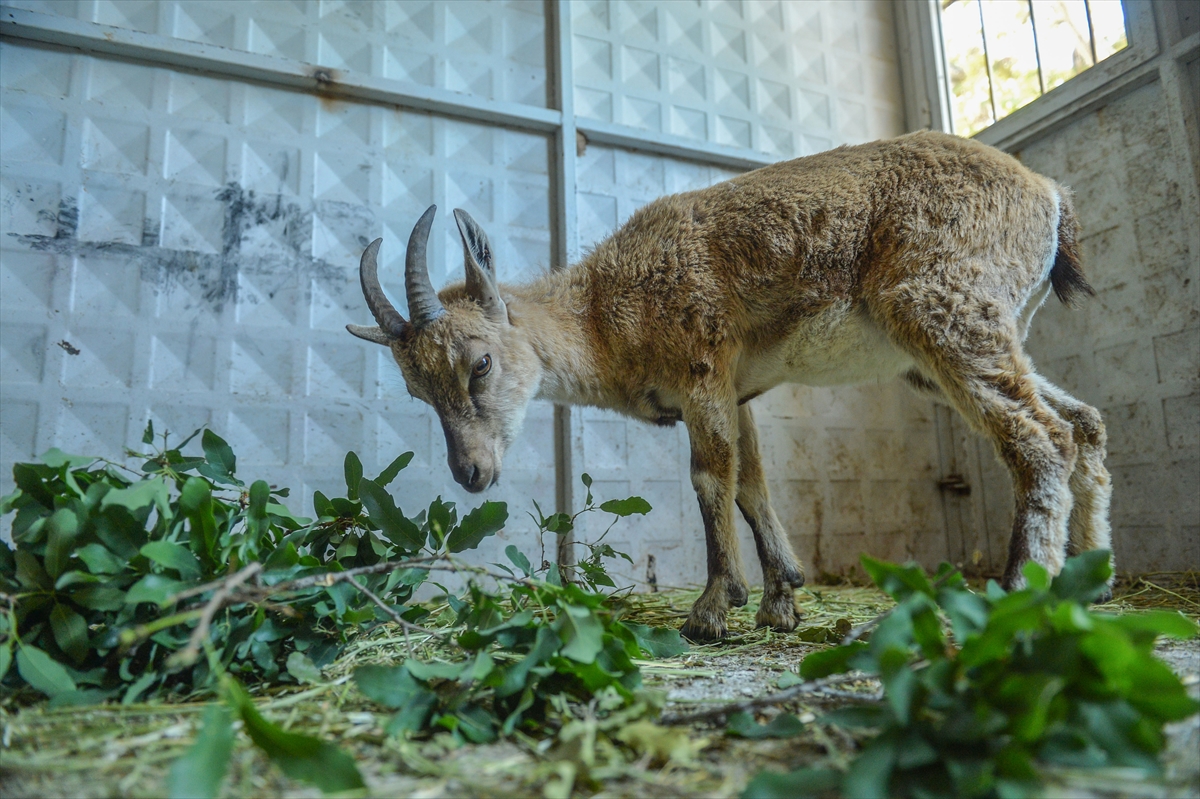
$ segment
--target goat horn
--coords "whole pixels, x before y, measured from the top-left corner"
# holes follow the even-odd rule
[[[360,262],[360,282],[368,308],[385,335],[390,338],[398,338],[407,323],[386,297],[379,282],[377,272],[377,256],[383,238],[377,238],[364,250]]]
[[[412,324],[416,327],[423,327],[444,314],[445,309],[433,288],[428,275],[426,254],[429,235],[437,205],[431,205],[418,221],[414,228],[410,238],[406,255],[405,278],[406,292]]]

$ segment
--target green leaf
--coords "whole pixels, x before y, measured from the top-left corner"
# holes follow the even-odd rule
[[[437,695],[433,692],[426,689],[421,689],[413,694],[410,698],[393,717],[386,726],[385,731],[390,735],[398,735],[408,732],[418,732],[425,728],[431,715],[437,704]]]
[[[890,778],[897,757],[895,736],[884,734],[867,742],[861,753],[850,766],[842,785],[843,793],[856,799],[888,799]]]
[[[851,663],[858,656],[865,655],[869,647],[868,643],[861,641],[855,641],[849,644],[811,653],[801,662],[800,676],[807,680],[817,679],[837,673],[843,673],[854,667]]]
[[[0,681],[6,676],[13,660],[12,649],[12,642],[11,639],[0,645]]]
[[[912,613],[913,634],[914,638],[927,658],[933,659],[944,655],[945,641],[942,633],[941,624],[936,614],[933,603],[926,599]]]
[[[102,510],[115,505],[123,507],[130,511],[135,512],[152,505],[156,506],[161,514],[165,516],[170,516],[168,487],[164,479],[155,477],[140,481],[126,488],[120,488],[109,491],[104,495],[100,506]]]
[[[310,783],[326,793],[365,788],[364,783],[351,757],[339,748],[313,737],[285,731],[261,716],[248,696],[239,685],[231,690],[236,704],[236,708],[244,723],[244,729],[254,742],[288,777]]]
[[[911,563],[903,566],[874,559],[865,555],[860,559],[864,569],[876,584],[899,603],[915,593],[933,597],[934,592],[923,570],[918,565]]]
[[[13,556],[16,566],[16,577],[19,584],[24,587],[33,589],[52,590],[54,582],[47,573],[37,557],[25,549],[18,548]]]
[[[447,545],[450,552],[456,553],[475,548],[487,537],[503,529],[508,517],[507,505],[503,502],[488,501],[471,511],[450,534]]]
[[[988,603],[981,597],[965,588],[942,588],[938,590],[937,601],[950,620],[954,636],[960,645],[968,638],[979,633],[986,627],[988,616]]]
[[[506,555],[512,563],[516,566],[527,576],[532,575],[532,567],[527,557],[517,549],[516,545],[508,545],[505,550]]]
[[[457,516],[453,502],[445,502],[439,494],[430,504],[426,513],[425,526],[429,534],[429,544],[432,549],[440,549],[446,537],[453,529]]]
[[[645,625],[629,622],[619,622],[632,632],[640,649],[644,651],[649,657],[658,659],[675,657],[688,651],[690,647],[676,629],[660,627],[650,627]]]
[[[1028,561],[1022,569],[1022,573],[1025,577],[1028,588],[1034,591],[1044,591],[1050,586],[1050,577],[1045,567],[1034,561]]]
[[[800,799],[825,795],[838,787],[843,779],[841,773],[832,769],[804,768],[788,773],[762,772],[748,783],[741,795],[741,799]]]
[[[233,748],[234,736],[230,711],[225,705],[213,704],[206,709],[201,730],[192,746],[172,764],[167,779],[167,792],[170,799],[214,799],[217,795],[228,768]]]
[[[917,686],[915,675],[909,663],[907,650],[894,647],[886,650],[878,656],[880,669],[880,678],[885,691],[885,697],[901,725],[908,725],[915,691]]]
[[[363,478],[363,467],[359,458],[355,452],[349,451],[346,455],[344,461],[344,475],[347,488],[347,498],[353,500],[358,500],[358,490],[359,484]]]
[[[47,521],[47,540],[44,559],[45,570],[51,578],[56,578],[66,569],[78,531],[78,521],[75,513],[67,508],[63,508],[56,511]]]
[[[417,694],[426,689],[414,680],[412,676],[404,666],[389,666],[371,665],[357,668],[354,673],[354,679],[361,693],[374,701],[391,708],[403,708]]]
[[[581,663],[592,663],[603,648],[603,625],[590,608],[560,602],[559,606],[564,612],[560,613],[558,625],[565,644],[560,651],[563,656]]]
[[[247,529],[255,543],[261,542],[268,538],[270,527],[270,522],[267,512],[267,505],[270,499],[270,487],[264,480],[256,480],[252,484],[248,493],[247,516]]]
[[[314,511],[318,517],[323,517],[334,518],[338,515],[328,498],[321,491],[314,491],[313,500]]]
[[[77,689],[77,690],[59,693],[46,703],[46,709],[55,709],[69,707],[81,707],[101,704],[109,699],[115,694],[115,690],[89,689]]]
[[[784,672],[776,681],[776,688],[783,690],[803,683],[804,681],[796,672],[789,670]]]
[[[626,517],[635,514],[648,514],[652,509],[651,505],[643,498],[635,496],[617,500],[609,500],[601,504],[601,510],[615,514],[620,517]]]
[[[86,622],[78,613],[61,603],[56,603],[50,613],[51,626],[55,641],[58,645],[77,665],[81,664],[87,655],[88,647],[88,631]]]
[[[121,609],[125,603],[126,593],[118,588],[106,585],[87,585],[71,592],[71,600],[81,606],[92,610],[107,611],[115,611]]]
[[[805,729],[805,724],[792,714],[786,713],[779,714],[766,725],[759,725],[751,714],[744,712],[737,712],[730,715],[727,722],[727,733],[735,736],[749,739],[786,738],[794,737],[802,733]]]
[[[139,551],[142,555],[166,568],[176,570],[183,580],[198,580],[201,575],[201,566],[194,554],[182,545],[166,540],[156,540],[143,545]]]
[[[358,493],[371,521],[379,527],[382,534],[390,541],[403,550],[411,552],[419,551],[424,543],[424,537],[415,524],[405,517],[396,506],[391,496],[385,489],[374,482],[364,478],[359,482]]]
[[[390,463],[379,475],[374,482],[381,487],[385,487],[393,481],[400,471],[404,469],[414,457],[414,453],[410,451],[401,454]]]
[[[154,428],[152,419],[149,419],[143,433],[142,440],[143,444],[151,445],[154,441]]]
[[[120,703],[125,706],[133,705],[160,677],[156,671],[147,671],[140,676],[137,680],[127,687]]]
[[[231,476],[236,473],[236,458],[232,450],[226,441],[209,429],[204,429],[201,440],[201,445],[208,463],[215,467],[224,475]]]
[[[41,457],[42,462],[55,469],[60,469],[64,467],[72,468],[89,465],[98,459],[91,456],[83,456],[67,454],[56,448],[52,448],[45,453]]]
[[[125,603],[129,605],[135,605],[142,602],[150,602],[161,606],[165,604],[170,597],[189,586],[189,583],[174,580],[158,574],[148,574],[131,586],[125,596]]]
[[[199,477],[191,476],[184,482],[179,499],[179,507],[189,522],[191,537],[190,544],[193,551],[210,557],[214,554],[217,543],[217,527],[213,512],[211,488],[208,482]]]
[[[20,645],[16,657],[19,674],[31,687],[52,698],[60,694],[76,690],[76,685],[65,668],[40,649],[30,645]]]
[[[113,554],[104,545],[97,543],[90,543],[75,550],[75,554],[84,562],[90,572],[97,575],[109,575],[122,573],[127,565],[127,561]]]
[[[321,672],[307,655],[298,651],[294,651],[289,654],[286,664],[286,668],[289,674],[296,678],[299,683],[319,684],[322,680]]]
[[[1127,631],[1138,631],[1185,640],[1195,636],[1198,631],[1197,625],[1178,611],[1145,611],[1106,618],[1107,622]]]
[[[1051,593],[1062,599],[1069,599],[1085,604],[1091,603],[1108,589],[1108,580],[1112,577],[1111,551],[1102,549],[1088,551],[1067,559],[1061,571],[1050,584]]]

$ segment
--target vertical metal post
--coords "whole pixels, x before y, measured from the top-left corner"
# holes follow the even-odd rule
[[[980,24],[980,30],[988,82],[989,96],[992,113],[992,121],[993,123],[999,120],[998,112],[995,100],[995,94],[991,60],[987,40],[986,27],[982,8],[983,0],[976,0]]]
[[[563,269],[578,257],[578,238],[576,204],[576,178],[577,136],[573,97],[573,68],[570,0],[546,0],[547,37],[552,104],[561,111],[561,123],[554,137],[552,173],[552,203],[553,269]],[[556,512],[573,513],[574,468],[572,463],[571,418],[569,406],[556,405],[554,409],[554,442],[556,478]],[[572,532],[557,538],[556,561],[563,576],[568,577],[575,562]]]
[[[1034,6],[1033,5],[1033,0],[1027,0],[1028,7],[1034,42],[1035,54],[1035,59],[1037,66],[1039,82],[1039,96],[1046,93],[1045,83],[1042,65],[1040,57],[1040,50]]]
[[[1097,60],[1096,39],[1089,2],[1085,0],[1084,7],[1088,27],[1089,43],[1092,60],[1091,66],[1095,66]]]

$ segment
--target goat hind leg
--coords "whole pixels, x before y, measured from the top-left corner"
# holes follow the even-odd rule
[[[756,616],[756,627],[768,627],[785,632],[795,629],[799,615],[796,608],[793,589],[804,585],[804,576],[785,531],[771,505],[768,489],[762,468],[755,422],[749,404],[739,406],[738,425],[737,505],[752,530],[764,578],[763,598]]]
[[[1022,350],[1014,324],[1001,324],[960,301],[953,327],[931,324],[936,314],[915,308],[902,319],[890,319],[900,339],[917,361],[922,373],[935,381],[945,396],[972,427],[990,439],[1012,476],[1016,506],[1003,585],[1013,589],[1024,584],[1023,568],[1030,559],[1038,562],[1053,575],[1060,570],[1066,554],[1067,524],[1073,502],[1069,482],[1078,455],[1072,428],[1039,393],[1040,381]]]
[[[1010,370],[988,370],[983,374],[959,376],[958,385],[945,385],[956,407],[970,423],[991,439],[1012,477],[1016,504],[1009,554],[1002,582],[1010,590],[1024,585],[1023,567],[1030,560],[1036,561],[1054,575],[1061,569],[1066,554],[1067,524],[1072,505],[1069,481],[1077,457],[1071,429],[1035,391],[1033,370],[1013,368],[1026,360],[1019,355],[1007,364]]]
[[[1111,549],[1111,532],[1109,511],[1112,489],[1111,478],[1104,465],[1106,453],[1106,432],[1102,417],[1098,411],[1039,376],[1039,392],[1043,399],[1064,419],[1072,425],[1078,455],[1069,485],[1074,499],[1069,519],[1067,554],[1072,555],[1096,549]]]
[[[691,474],[705,529],[708,575],[705,590],[693,606],[680,633],[694,641],[718,640],[725,637],[728,607],[745,605],[748,600],[748,589],[742,566],[733,517],[735,499],[737,464],[736,438],[737,434],[736,399],[731,397],[705,397],[685,403],[684,416],[691,442]]]

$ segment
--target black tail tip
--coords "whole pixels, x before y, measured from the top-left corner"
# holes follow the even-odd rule
[[[1086,279],[1078,259],[1073,252],[1060,250],[1050,273],[1050,278],[1053,290],[1060,301],[1067,305],[1072,306],[1077,304],[1080,297],[1093,297],[1096,292]]]

